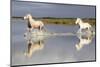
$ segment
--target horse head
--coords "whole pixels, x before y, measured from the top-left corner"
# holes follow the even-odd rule
[[[75,23],[76,24],[80,23],[81,19],[79,18],[78,17]]]
[[[30,14],[26,14],[28,15],[24,16],[24,20],[29,19],[27,18],[32,18],[32,15]]]

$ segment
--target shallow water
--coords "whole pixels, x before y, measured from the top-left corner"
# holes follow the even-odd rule
[[[69,62],[86,61],[91,61],[95,60],[95,36],[84,37],[80,36],[81,37],[73,36],[53,36],[49,37],[51,36],[46,37],[42,36],[43,37],[31,38],[26,40],[24,37],[24,33],[26,32],[26,25],[25,21],[21,20],[17,20],[13,19],[11,21],[11,27],[12,25],[11,32],[11,51],[12,49],[11,53],[12,57],[11,60],[12,58],[11,62],[12,60],[12,65],[21,65],[36,64],[53,63],[65,62]],[[53,25],[54,24],[50,25],[45,25],[48,31],[51,32],[61,33],[65,33],[69,32],[74,33],[78,30],[78,26],[75,25],[75,26],[58,25]]]

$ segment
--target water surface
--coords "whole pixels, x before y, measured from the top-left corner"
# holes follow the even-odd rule
[[[26,21],[13,19],[11,21],[11,27],[12,25],[11,31],[12,29],[11,35],[12,35],[11,39],[12,43],[11,41],[12,59],[12,65],[21,65],[36,64],[53,63],[65,62],[69,62],[86,61],[90,61],[95,60],[95,36],[84,37],[80,36],[81,37],[73,36],[55,36],[47,37],[37,38],[39,37],[35,38],[31,38],[26,40],[24,37],[24,33],[26,32],[26,26],[27,26],[25,22]],[[70,24],[70,26],[66,25],[55,25],[51,24],[53,25],[45,25],[48,31],[52,32],[61,33],[65,33],[69,32],[74,33],[78,30],[79,27],[75,25],[71,26]],[[84,46],[84,42],[81,41],[85,41],[86,42]],[[88,42],[90,43],[87,43]]]

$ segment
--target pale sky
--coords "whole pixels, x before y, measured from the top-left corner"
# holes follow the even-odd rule
[[[74,18],[78,17],[85,18],[95,18],[95,7],[93,6],[86,6],[74,5],[70,5],[66,4],[66,5],[53,4],[43,3],[29,2],[24,2],[20,1],[22,2],[18,1],[12,0],[12,11],[11,9],[12,13],[12,16],[21,16],[21,17],[29,13],[33,14],[32,15],[32,16],[39,17],[56,17],[60,18],[59,17],[64,18],[68,17],[66,18],[73,18],[74,16]]]

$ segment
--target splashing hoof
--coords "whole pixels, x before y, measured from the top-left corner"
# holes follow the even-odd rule
[[[24,37],[26,37],[26,33],[25,32]]]

